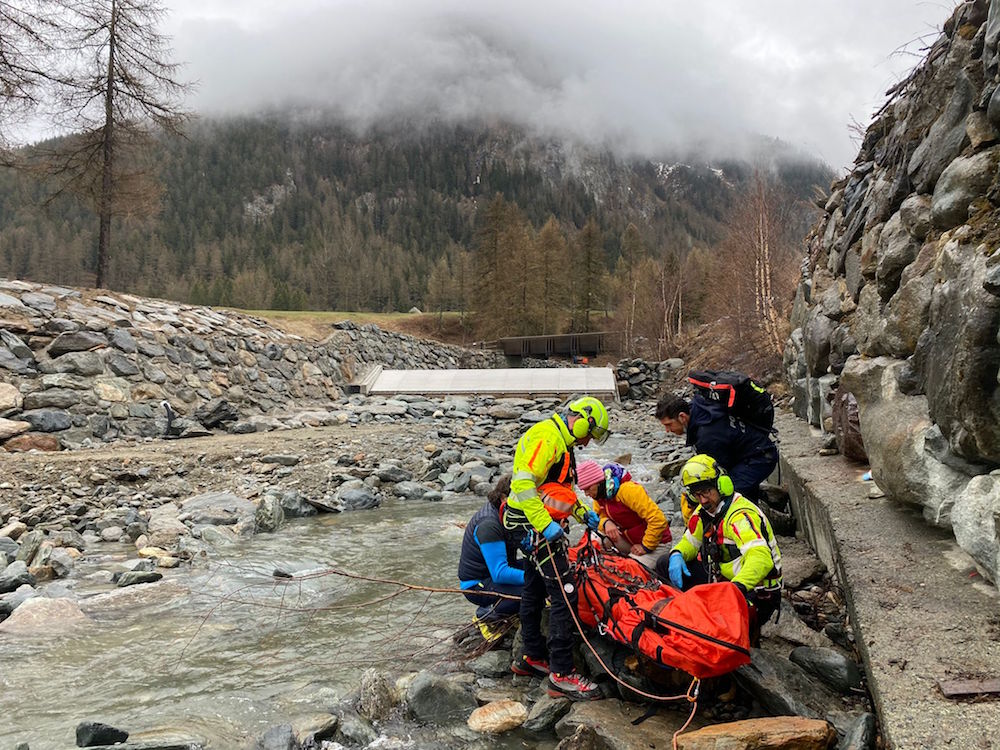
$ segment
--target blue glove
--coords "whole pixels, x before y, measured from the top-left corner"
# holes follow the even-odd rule
[[[690,577],[690,572],[682,554],[678,552],[675,552],[670,554],[668,566],[669,576],[671,583],[676,589],[683,589],[683,576]]]
[[[564,532],[560,524],[552,520],[549,525],[544,529],[542,533],[545,539],[550,542],[554,542],[560,539],[564,536]]]
[[[519,547],[524,553],[529,554],[533,551],[533,535],[529,533],[522,537],[519,543]]]
[[[599,516],[594,510],[588,510],[584,515],[583,520],[587,527],[592,530],[596,531],[598,530],[600,521]]]

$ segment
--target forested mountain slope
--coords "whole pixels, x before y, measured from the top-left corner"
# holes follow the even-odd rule
[[[109,280],[113,288],[189,302],[250,307],[402,310],[425,303],[430,270],[446,251],[475,248],[477,227],[487,203],[498,193],[515,205],[537,230],[553,215],[569,240],[592,217],[600,227],[607,269],[613,269],[625,227],[634,222],[651,252],[685,252],[692,247],[712,247],[723,235],[723,222],[734,196],[756,166],[772,172],[796,197],[807,198],[830,182],[830,170],[773,142],[764,143],[753,161],[701,163],[694,159],[624,160],[602,151],[530,137],[510,126],[398,125],[358,134],[337,125],[287,116],[195,122],[185,140],[162,142],[156,161],[162,184],[158,215],[119,217],[114,225]],[[45,202],[53,187],[11,172],[0,172],[0,275],[79,285],[93,283],[96,218],[69,196]]]

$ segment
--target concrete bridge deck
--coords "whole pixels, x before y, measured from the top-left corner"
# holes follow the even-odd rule
[[[614,371],[610,368],[588,367],[567,368],[456,369],[452,370],[383,370],[375,373],[365,392],[371,395],[409,394],[420,395],[458,395],[465,394],[492,395],[500,397],[537,397],[544,396],[567,397],[574,394],[591,395],[606,401],[617,400],[617,389]]]
[[[781,478],[788,486],[799,525],[826,566],[837,573],[846,595],[850,615],[887,749],[912,750],[919,748],[1000,748],[1000,699],[950,699],[943,696],[939,682],[967,678],[987,680],[1000,677],[1000,599],[996,587],[978,575],[970,557],[960,549],[949,531],[926,524],[919,512],[881,498],[869,498],[872,483],[859,481],[865,467],[839,456],[819,456],[821,440],[805,422],[783,413],[777,420],[782,440]]]

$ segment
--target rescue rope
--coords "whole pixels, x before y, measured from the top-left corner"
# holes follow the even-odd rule
[[[277,572],[273,575],[276,583],[288,584],[310,579],[324,577],[331,574],[353,579],[393,585],[409,590],[422,591],[433,593],[471,593],[471,589],[429,587],[395,580],[362,575],[334,568],[327,569],[302,575],[298,575],[290,578]],[[476,591],[477,595],[520,601],[520,596],[489,591]]]

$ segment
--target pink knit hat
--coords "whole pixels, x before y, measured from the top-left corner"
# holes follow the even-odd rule
[[[604,470],[596,461],[588,460],[576,465],[577,484],[582,490],[597,484],[605,479]]]

